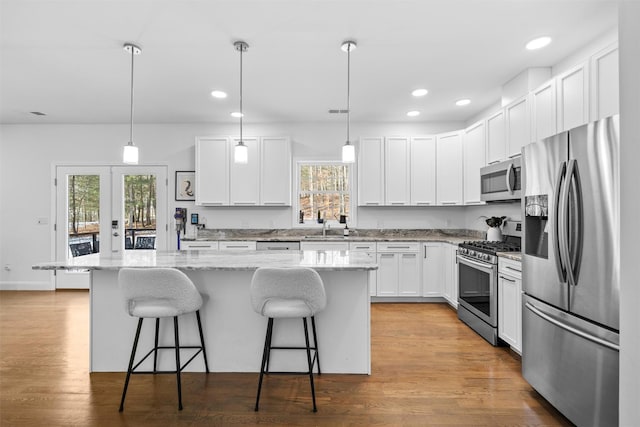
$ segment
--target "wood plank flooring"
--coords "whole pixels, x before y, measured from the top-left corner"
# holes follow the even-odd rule
[[[322,375],[316,378],[318,413],[312,413],[308,377],[272,376],[265,379],[259,413],[253,411],[258,374],[184,373],[183,378],[184,411],[177,410],[175,377],[168,375],[132,377],[124,413],[118,412],[124,373],[88,373],[89,318],[88,291],[26,292],[0,291],[0,426],[106,426],[229,425],[398,425],[421,426],[435,425],[494,426],[562,426],[571,424],[532,389],[520,375],[520,361],[506,348],[493,348],[458,320],[454,311],[444,304],[372,304],[372,375]]]

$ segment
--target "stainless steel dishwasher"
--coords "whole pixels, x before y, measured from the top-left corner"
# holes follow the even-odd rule
[[[296,251],[300,250],[300,241],[256,241],[256,250]]]

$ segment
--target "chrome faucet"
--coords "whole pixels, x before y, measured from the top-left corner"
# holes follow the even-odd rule
[[[326,220],[323,222],[323,226],[322,233],[323,237],[326,237],[326,230],[330,228],[330,224]]]

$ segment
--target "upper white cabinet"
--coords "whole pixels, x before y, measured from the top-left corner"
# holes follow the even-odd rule
[[[531,135],[530,142],[535,142],[556,134],[556,85],[556,80],[552,79],[531,92]]]
[[[511,158],[517,156],[521,155],[521,148],[530,142],[530,118],[528,100],[530,96],[526,95],[505,106],[505,114],[506,135],[507,149],[507,157]]]
[[[385,164],[384,157],[384,137],[366,137],[359,140],[359,155],[358,172],[359,176],[358,183],[358,205],[363,206],[373,206],[384,205],[384,190],[385,186],[384,177],[384,168]]]
[[[235,206],[252,206],[259,205],[260,191],[259,193],[260,181],[260,154],[259,139],[255,137],[244,137],[243,140],[248,149],[248,157],[249,161],[245,164],[237,164],[231,158],[230,162],[230,205]],[[232,146],[229,151],[232,151],[234,146],[238,143],[238,139],[232,137]]]
[[[585,124],[589,121],[589,90],[588,63],[584,62],[562,74],[556,78],[557,102],[557,131],[560,132]]]
[[[594,55],[591,59],[591,120],[596,120],[619,113],[619,75],[618,52],[618,42],[601,51]]]
[[[225,137],[197,137],[196,142],[196,204],[211,206],[267,206],[280,205],[287,206],[291,204],[291,159],[290,140],[286,137],[248,137],[243,140],[249,151],[249,160],[247,164],[235,164],[232,158],[233,148],[237,142],[237,138]]]
[[[227,137],[200,137],[196,139],[196,157],[195,161],[196,185],[196,205],[217,205],[221,206],[229,204],[229,142]]]
[[[443,134],[437,135],[436,140],[437,173],[436,182],[437,186],[436,195],[438,205],[463,205],[463,157],[462,132],[453,132]]]
[[[501,110],[488,117],[486,121],[487,130],[486,134],[487,154],[486,162],[489,164],[495,163],[505,159],[506,157],[505,121],[504,110]]]
[[[410,149],[408,137],[386,137],[385,142],[385,204],[393,206],[410,204]]]
[[[463,136],[463,154],[464,170],[463,174],[464,180],[464,185],[463,192],[465,205],[478,204],[482,204],[480,190],[480,168],[485,166],[485,153],[486,149],[485,142],[485,122],[481,121],[465,129]]]
[[[409,163],[410,175],[410,204],[416,206],[427,206],[436,204],[436,140],[435,136],[424,136],[420,137],[412,137],[410,140],[410,159]]]
[[[261,141],[261,156],[260,187],[261,204],[265,206],[287,206],[291,205],[291,145],[288,137],[264,137]]]

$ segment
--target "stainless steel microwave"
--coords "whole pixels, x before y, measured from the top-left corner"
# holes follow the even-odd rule
[[[522,179],[521,166],[521,157],[515,157],[515,158],[486,166],[480,169],[481,181],[481,200],[489,202],[494,201],[511,201],[520,200],[521,196]]]

